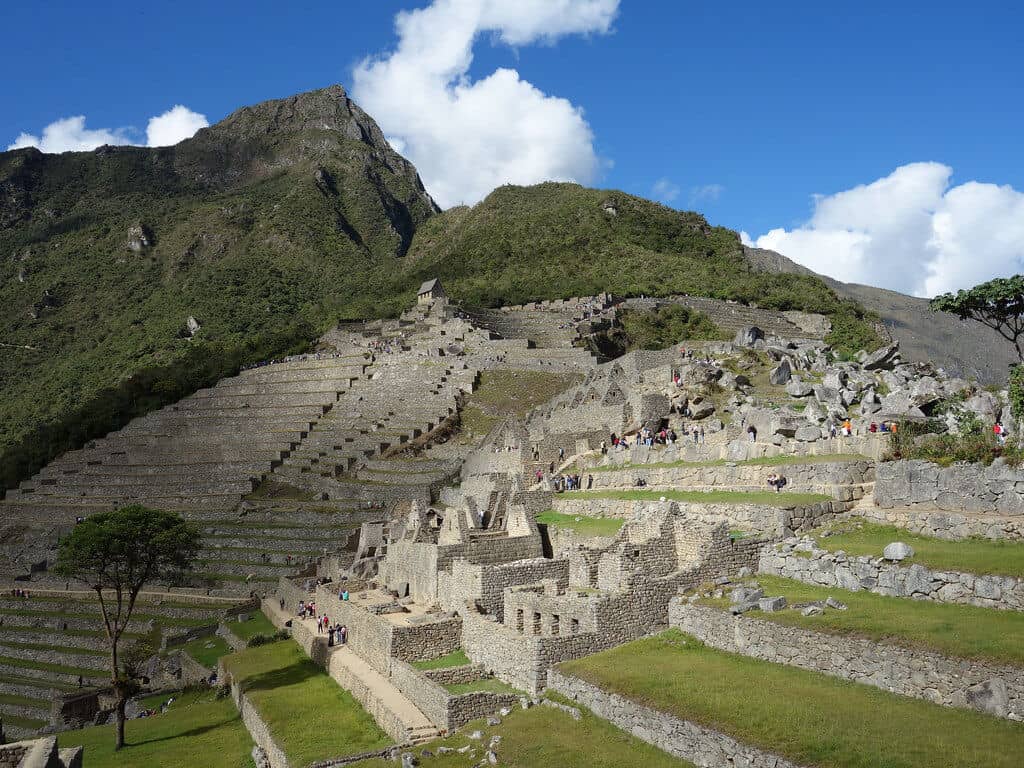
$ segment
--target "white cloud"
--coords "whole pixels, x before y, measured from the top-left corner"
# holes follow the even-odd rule
[[[86,117],[81,115],[58,119],[45,127],[38,136],[23,131],[7,149],[11,150],[33,146],[47,153],[58,153],[70,151],[90,151],[102,145],[120,145],[139,144],[132,137],[139,135],[137,130],[125,128],[113,129],[90,129],[86,127]],[[147,129],[147,145],[152,147],[172,145],[192,136],[199,129],[208,125],[206,117],[180,105],[176,105],[164,113],[149,119]]]
[[[153,147],[171,146],[191,137],[200,129],[209,126],[207,118],[203,115],[195,112],[180,104],[173,107],[163,114],[150,118],[147,128],[147,146]]]
[[[69,151],[88,151],[105,144],[118,145],[130,143],[123,130],[95,129],[87,129],[85,116],[74,116],[56,120],[45,127],[39,136],[23,132],[6,148],[10,150],[33,146],[46,153],[59,153]]]
[[[964,288],[995,277],[1024,272],[1024,194],[1010,187],[972,181],[951,187],[952,168],[939,163],[929,162],[903,165],[885,178],[828,196],[816,196],[813,216],[805,225],[791,230],[773,229],[750,243],[779,252],[812,269],[843,281],[863,283],[923,296]]]
[[[661,178],[652,185],[651,194],[652,198],[666,203],[670,203],[677,199],[680,193],[680,187],[666,178]]]
[[[690,193],[690,204],[695,205],[701,202],[715,202],[720,198],[725,189],[723,185],[719,184],[709,184],[691,188]]]
[[[385,56],[363,60],[354,70],[354,97],[380,123],[393,146],[401,146],[420,171],[431,194],[443,206],[476,202],[501,183],[530,184],[546,180],[593,181],[600,164],[593,146],[593,135],[580,109],[567,100],[543,93],[512,69],[502,68],[475,82],[469,76],[474,44],[479,35],[489,32],[506,45],[518,46],[535,43],[551,44],[567,34],[609,33],[620,0],[439,0],[435,0],[427,8],[398,13],[395,20],[398,48]]]

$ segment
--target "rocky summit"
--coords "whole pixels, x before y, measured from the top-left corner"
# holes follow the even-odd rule
[[[0,765],[184,765],[329,766],[643,765],[662,766],[1017,766],[1024,745],[1024,472],[1014,391],[968,374],[964,349],[935,360],[880,308],[813,274],[793,274],[781,256],[745,249],[731,230],[626,194],[563,184],[499,188],[477,206],[441,212],[374,122],[336,87],[242,109],[171,149],[110,148],[55,156],[24,149],[0,154],[5,352],[2,359],[4,496],[0,501],[0,708]],[[120,640],[124,655],[115,681],[95,584],[70,580],[61,554],[96,515],[137,505],[174,514],[199,535],[189,564],[145,581]],[[127,693],[127,747],[110,752],[119,693]]]

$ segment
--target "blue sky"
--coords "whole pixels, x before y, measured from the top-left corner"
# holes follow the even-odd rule
[[[711,222],[747,232],[750,238],[842,278],[885,284],[892,260],[907,262],[893,287],[923,295],[985,278],[969,251],[981,232],[1002,234],[986,245],[988,277],[1014,268],[1024,257],[1015,221],[1024,210],[1024,63],[1024,13],[1009,3],[848,3],[843,11],[822,3],[703,3],[626,0],[556,0],[565,6],[553,27],[535,0],[520,0],[513,10],[478,10],[495,0],[422,0],[415,2],[310,2],[300,11],[280,11],[281,3],[249,2],[105,3],[102,11],[81,3],[51,2],[43,9],[19,5],[5,9],[6,43],[0,52],[6,84],[0,136],[4,146],[59,119],[83,114],[87,125],[144,144],[148,119],[180,104],[214,122],[239,106],[341,81],[370,112],[423,169],[441,154],[452,176],[423,172],[429,186],[446,204],[475,198],[510,171],[574,178],[703,211]],[[521,135],[495,130],[481,139],[508,157],[490,176],[462,180],[458,147],[440,147],[447,130],[412,127],[436,99],[410,108],[411,93],[483,82],[501,67],[517,71],[519,80],[488,92],[497,99],[524,94],[526,82],[537,92],[519,103],[537,111],[536,123],[564,125],[566,131],[550,137],[524,121]],[[400,43],[393,20],[397,11],[429,8],[433,20],[418,42],[444,47],[446,33],[472,12],[495,18],[468,26],[473,60],[446,82],[422,84],[397,59],[391,68],[369,66],[360,85],[352,71],[366,56],[388,57]],[[540,136],[550,155],[525,161],[515,154],[527,136]],[[433,117],[442,125],[472,123],[472,104]],[[554,102],[556,96],[582,111],[582,123]],[[579,137],[587,127],[593,139],[581,151]],[[465,135],[453,129],[452,142],[466,144]]]

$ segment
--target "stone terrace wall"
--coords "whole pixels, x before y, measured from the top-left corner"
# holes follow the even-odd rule
[[[638,465],[619,470],[593,472],[594,489],[632,489],[637,478],[644,478],[649,486],[678,488],[697,487],[732,488],[740,490],[767,490],[766,479],[771,472],[782,473],[787,479],[786,490],[792,492],[825,493],[843,500],[851,500],[862,495],[859,488],[850,488],[873,480],[873,461],[840,461],[785,465],[780,467],[736,464],[714,465],[688,464],[671,467],[647,467]]]
[[[439,729],[451,731],[473,720],[493,713],[504,706],[513,704],[519,699],[517,694],[497,694],[486,692],[475,692],[459,695],[452,695],[443,686],[400,660],[392,663],[391,681]],[[473,670],[473,679],[480,679],[480,667],[459,668]]]
[[[1007,610],[1024,610],[1024,581],[1013,577],[930,570],[920,565],[901,566],[868,556],[856,557],[815,548],[810,541],[791,538],[762,550],[758,571],[823,586],[832,586],[854,591],[866,590],[879,594],[897,597],[932,600],[939,602],[968,604]]]
[[[1024,516],[1012,517],[985,514],[979,515],[931,510],[922,505],[914,508],[884,508],[876,506],[858,507],[855,511],[856,515],[877,523],[894,526],[927,536],[951,540],[979,537],[997,540],[1024,540]]]
[[[635,703],[621,696],[608,692],[577,678],[566,675],[556,669],[549,671],[548,682],[550,688],[577,702],[621,729],[654,746],[677,757],[688,760],[700,768],[731,768],[738,765],[747,768],[799,768],[799,766],[773,754],[743,744],[721,733]]]
[[[791,627],[745,615],[735,616],[720,609],[693,604],[682,598],[675,598],[669,604],[669,624],[713,647],[772,662],[790,665],[878,687],[900,695],[923,699],[948,706],[975,708],[1002,717],[1024,714],[1024,669],[974,660],[950,658],[920,649],[912,650],[867,639]]]
[[[567,561],[537,558],[492,566],[475,565],[459,559],[453,563],[451,574],[439,574],[438,597],[444,609],[464,612],[467,604],[472,603],[479,606],[487,613],[498,616],[499,620],[503,620],[503,594],[506,587],[535,583],[544,579],[552,579],[564,588],[568,585],[569,566]]]
[[[1024,515],[1024,469],[1015,469],[998,460],[988,467],[976,464],[958,463],[947,468],[925,461],[900,461],[880,463],[876,469],[875,503],[882,508],[923,506],[950,512],[989,513],[1011,516]]]
[[[698,519],[725,518],[733,526],[745,531],[774,536],[786,536],[812,529],[847,509],[847,503],[833,501],[793,507],[788,509],[769,505],[751,504],[697,503],[679,502],[678,507],[689,516]],[[632,519],[649,507],[660,504],[656,501],[574,498],[570,496],[555,496],[552,506],[555,511],[572,516]]]

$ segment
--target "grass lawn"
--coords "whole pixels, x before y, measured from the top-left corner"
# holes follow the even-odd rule
[[[435,659],[413,662],[410,665],[419,670],[428,670],[463,666],[472,663],[462,649],[457,649],[446,655]]]
[[[663,497],[667,500],[692,503],[751,504],[789,508],[833,500],[831,496],[822,494],[802,493],[776,493],[769,491],[749,492],[727,491],[712,491],[708,492],[668,490],[608,490],[606,491],[572,491],[563,493],[561,497],[569,500],[584,499],[606,499],[652,501],[657,501]]]
[[[669,755],[583,710],[579,722],[566,713],[546,706],[537,706],[527,710],[517,708],[497,726],[489,727],[481,720],[466,725],[455,735],[412,749],[422,768],[464,768],[479,763],[493,734],[502,738],[495,749],[500,765],[509,768],[694,768],[692,764]],[[466,745],[475,750],[475,757],[455,752],[444,755],[436,754],[439,745],[457,749]],[[396,763],[378,759],[358,763],[358,768],[395,768]],[[478,741],[469,740],[466,734],[478,729],[485,735]],[[423,749],[435,754],[424,756]]]
[[[45,699],[31,698],[14,694],[0,694],[0,704],[6,704],[14,706],[42,709],[48,718],[50,706],[49,700]]]
[[[557,528],[566,528],[575,530],[579,535],[587,537],[610,536],[616,535],[624,523],[624,519],[618,518],[594,518],[582,516],[568,515],[549,510],[537,515],[536,522]]]
[[[232,652],[225,639],[215,635],[208,637],[200,638],[190,641],[179,648],[200,664],[209,669],[215,668],[219,659]]]
[[[1017,768],[1024,753],[1024,726],[968,710],[952,709],[811,672],[711,649],[675,629],[559,666],[563,671],[644,705],[714,729],[803,765],[845,768]]]
[[[827,609],[823,615],[803,617],[798,610],[751,614],[757,618],[785,625],[813,629],[836,634],[851,634],[906,647],[927,649],[947,656],[985,659],[1024,667],[1024,612],[998,611],[975,606],[912,600],[883,596],[864,591],[852,592],[832,587],[819,587],[775,576],[759,575],[757,581],[769,596],[784,595],[790,605],[824,600],[830,596],[846,604],[849,608],[845,611]],[[728,607],[729,599],[701,601],[723,608]]]
[[[769,457],[763,457],[739,461],[731,461],[723,459],[700,462],[689,462],[682,460],[671,462],[658,462],[634,464],[630,463],[623,464],[591,467],[579,470],[590,472],[649,469],[659,469],[681,467],[697,467],[724,466],[728,464],[734,464],[738,466],[776,466],[799,465],[840,462],[865,461],[868,457],[857,454],[832,454],[828,455],[814,455],[800,456],[784,455]]]
[[[34,731],[48,724],[48,717],[43,719],[36,719],[7,714],[4,714],[3,720],[8,726],[13,726],[27,730]]]
[[[961,571],[979,574],[996,574],[1024,578],[1024,543],[976,538],[961,540],[946,540],[919,535],[897,527],[857,521],[843,521],[827,528],[834,533],[828,536],[815,535],[818,546],[833,551],[843,550],[851,555],[881,556],[885,546],[893,541],[901,541],[910,545],[914,550],[914,556],[901,562],[905,564],[919,564],[933,569]]]
[[[280,641],[231,655],[224,660],[225,668],[241,686],[268,726],[276,742],[286,753],[290,764],[298,768],[320,761],[384,748],[392,742],[354,698],[305,655],[301,648],[293,641]]]
[[[521,694],[521,692],[513,687],[495,678],[489,678],[474,681],[469,683],[455,684],[444,686],[449,693],[457,695],[474,692],[507,693],[516,694]]]
[[[242,622],[232,620],[226,623],[228,628],[235,636],[246,642],[252,637],[258,634],[272,636],[277,632],[277,628],[272,624],[262,611],[257,611],[250,614],[248,621]]]
[[[101,670],[91,669],[46,662],[27,660],[15,657],[0,656],[0,662],[8,665],[28,669],[35,669],[50,672],[95,679],[108,678],[110,674]]]
[[[84,764],[90,768],[193,768],[200,765],[204,768],[246,768],[251,765],[252,741],[229,697],[217,700],[213,692],[184,693],[176,699],[167,713],[148,718],[129,720],[126,724],[126,748],[114,752],[114,730],[112,725],[87,728],[58,734],[58,743],[61,748],[76,746],[85,746]]]

